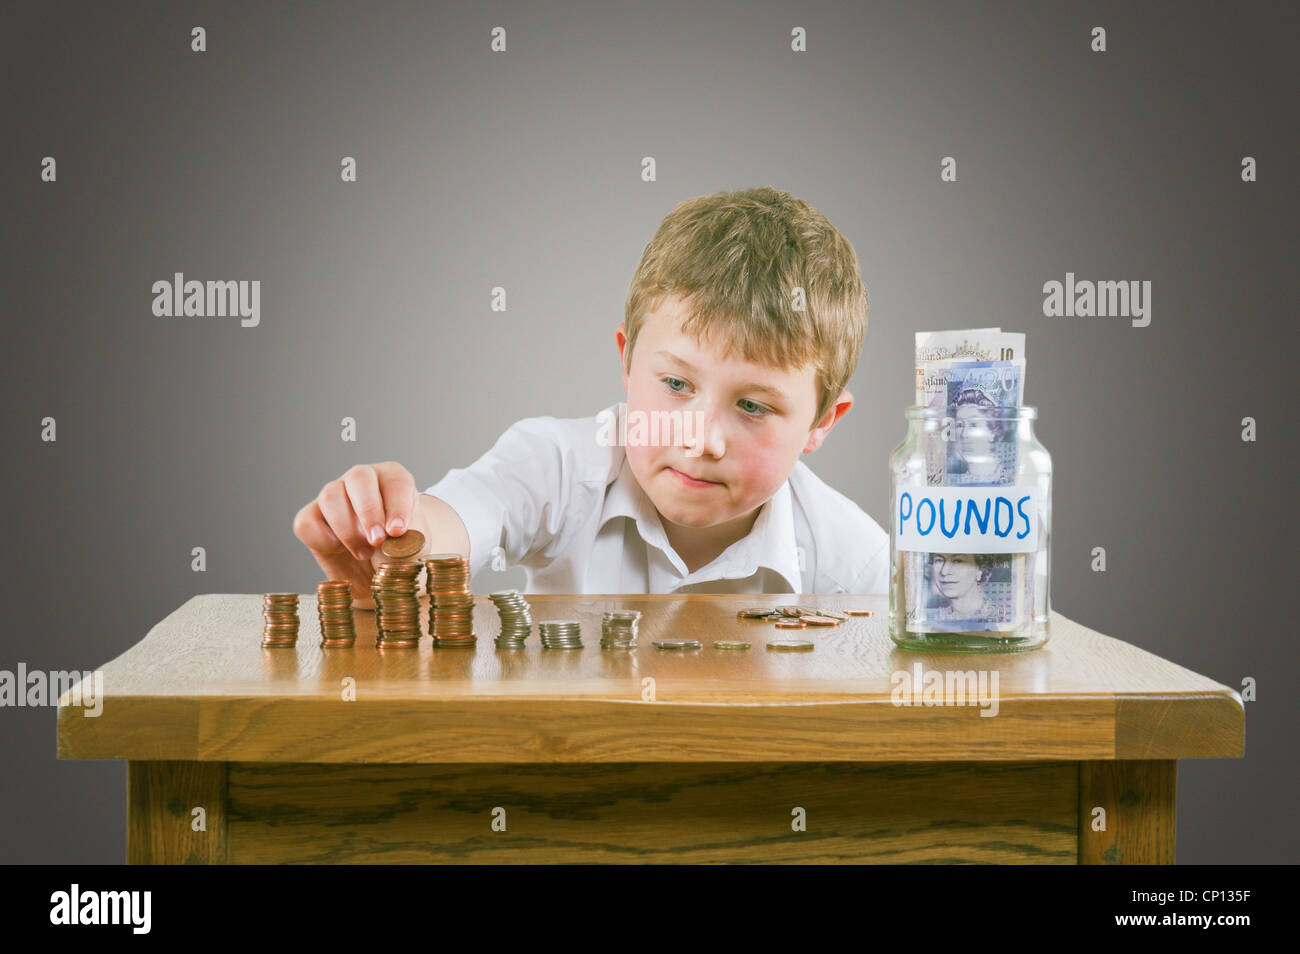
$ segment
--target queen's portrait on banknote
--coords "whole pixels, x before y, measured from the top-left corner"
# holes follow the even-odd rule
[[[952,448],[949,470],[950,482],[954,484],[1011,485],[1015,480],[1014,445],[1008,442],[1005,423],[992,415],[1000,407],[980,389],[967,389],[960,392],[953,401]]]

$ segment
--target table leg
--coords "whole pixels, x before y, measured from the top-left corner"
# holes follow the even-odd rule
[[[1175,858],[1176,760],[1109,760],[1079,762],[1079,864],[1174,864]]]
[[[227,763],[182,761],[128,761],[128,817],[127,860],[129,864],[203,864],[226,863],[228,852],[227,825]]]

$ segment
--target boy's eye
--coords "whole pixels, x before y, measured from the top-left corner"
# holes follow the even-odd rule
[[[742,411],[748,414],[755,415],[759,415],[767,413],[766,408],[749,399],[742,399],[738,404]]]
[[[668,376],[662,377],[662,379],[669,389],[675,391],[682,391],[686,386],[686,382],[678,378]]]

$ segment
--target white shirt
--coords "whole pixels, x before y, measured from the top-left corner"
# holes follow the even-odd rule
[[[601,594],[666,593],[886,593],[889,535],[853,502],[823,482],[800,460],[784,484],[762,507],[749,534],[732,544],[710,563],[691,573],[669,543],[657,511],[634,477],[622,446],[604,446],[597,440],[601,417],[616,413],[617,404],[596,416],[576,419],[528,418],[513,424],[485,454],[467,468],[454,469],[424,492],[442,499],[458,513],[468,530],[472,574],[491,563],[499,569],[520,564],[526,569],[526,593]]]

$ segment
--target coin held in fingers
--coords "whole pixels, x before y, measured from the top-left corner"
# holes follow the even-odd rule
[[[381,549],[384,554],[391,557],[402,558],[413,556],[419,553],[423,548],[425,541],[423,534],[417,530],[412,529],[399,536],[386,538],[381,545]]]

